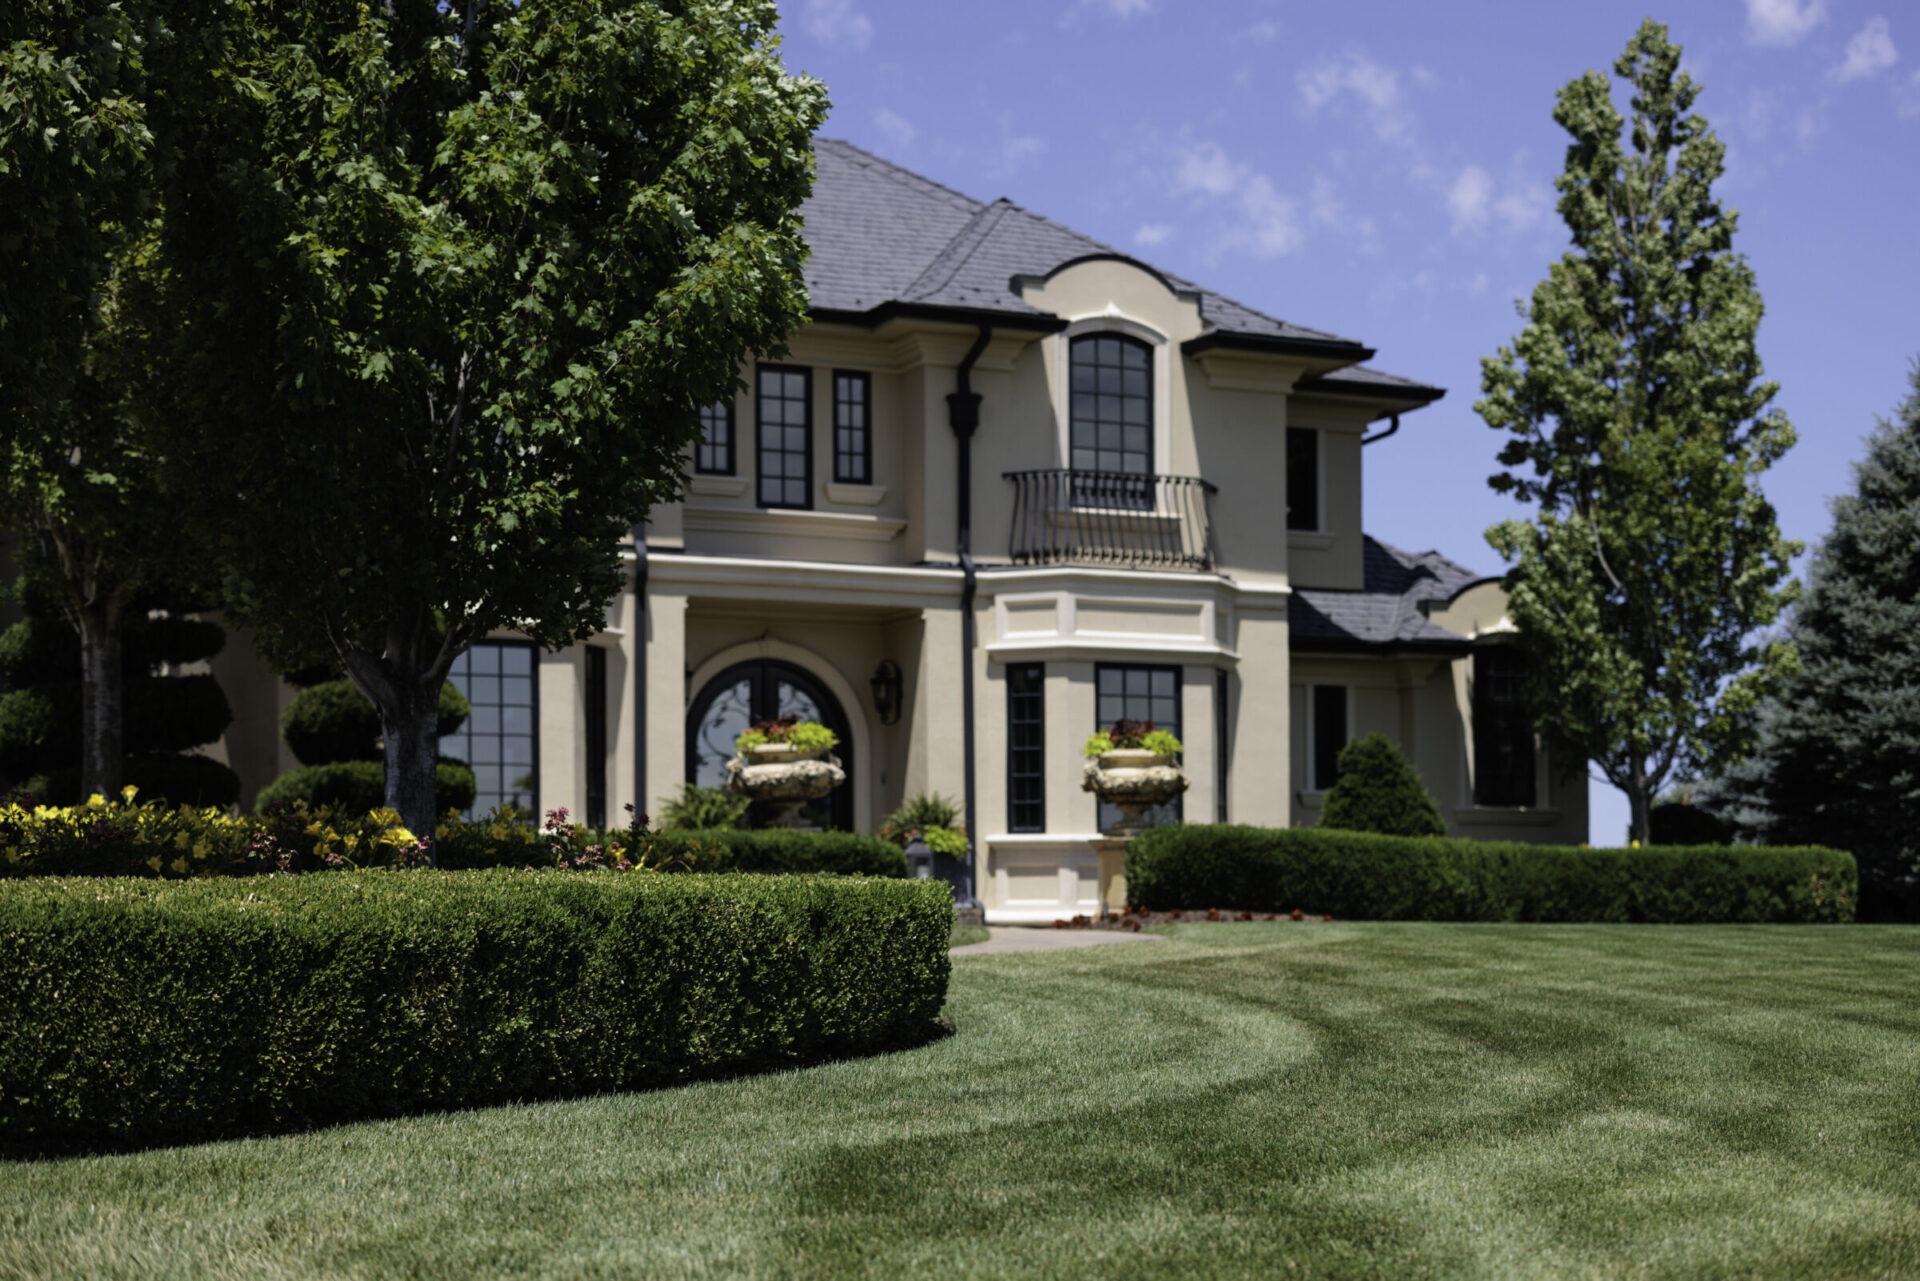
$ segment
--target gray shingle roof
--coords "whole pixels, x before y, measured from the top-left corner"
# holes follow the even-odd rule
[[[811,251],[806,276],[815,312],[865,313],[890,305],[991,312],[1031,318],[1043,317],[1014,290],[1016,276],[1044,276],[1066,263],[1093,255],[1133,257],[1003,199],[987,205],[837,139],[815,139],[818,172],[813,194],[802,210]],[[1353,340],[1276,318],[1162,271],[1171,288],[1196,295],[1206,334],[1351,346],[1355,362],[1371,353]],[[1436,390],[1414,381],[1355,367],[1322,377],[1357,391],[1366,387],[1428,400]]]
[[[1466,648],[1468,640],[1427,620],[1421,604],[1443,602],[1484,577],[1434,552],[1409,553],[1366,535],[1364,542],[1363,588],[1359,592],[1297,587],[1289,601],[1291,647],[1302,650],[1348,650],[1374,647],[1428,649]]]

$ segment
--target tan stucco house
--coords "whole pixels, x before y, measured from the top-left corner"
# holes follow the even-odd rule
[[[1079,789],[1083,739],[1122,714],[1171,726],[1185,742],[1186,820],[1313,824],[1340,745],[1379,730],[1408,751],[1457,834],[1550,841],[1586,839],[1585,789],[1549,767],[1516,707],[1518,673],[1500,587],[1433,553],[1409,554],[1365,536],[1359,520],[1366,453],[1441,390],[1371,369],[1365,345],[1270,317],[1004,201],[982,204],[843,142],[822,140],[807,218],[812,319],[783,359],[743,366],[738,396],[708,412],[681,503],[657,510],[627,552],[631,584],[592,641],[549,655],[508,634],[476,648],[454,672],[477,711],[449,752],[475,764],[483,809],[504,798],[618,823],[627,802],[651,809],[688,779],[718,784],[734,735],[751,721],[798,709],[839,730],[849,782],[817,808],[819,820],[868,832],[907,795],[934,791],[964,801],[974,839],[975,880],[991,921],[1049,920],[1094,906],[1096,800]],[[251,794],[292,763],[275,734],[287,693],[238,643],[218,663],[238,716],[223,748]]]

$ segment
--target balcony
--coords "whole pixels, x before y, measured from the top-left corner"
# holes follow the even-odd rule
[[[1211,571],[1214,564],[1210,542],[1209,501],[1216,487],[1201,478],[1102,471],[1060,469],[1003,473],[1016,488],[1010,543],[1012,561],[1025,565],[1073,564],[1135,569]]]

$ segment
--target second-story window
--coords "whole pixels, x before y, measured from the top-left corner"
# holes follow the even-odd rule
[[[872,484],[872,442],[870,424],[871,379],[868,373],[836,371],[834,376],[835,452],[835,481],[843,483]]]
[[[1102,333],[1074,338],[1070,347],[1070,467],[1076,472],[1110,473],[1099,477],[1076,477],[1074,502],[1081,506],[1151,507],[1154,427],[1151,351],[1147,344],[1122,335]]]
[[[701,474],[734,475],[736,466],[735,460],[733,406],[730,401],[701,408],[699,412],[701,432],[696,449],[696,471]]]
[[[1287,500],[1287,529],[1301,531],[1317,531],[1321,529],[1320,495],[1320,432],[1311,428],[1288,428],[1286,436]]]
[[[762,364],[757,371],[757,450],[758,503],[763,507],[807,508],[811,507],[811,370]]]

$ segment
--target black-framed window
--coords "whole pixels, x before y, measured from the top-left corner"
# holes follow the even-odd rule
[[[701,474],[734,475],[736,470],[734,412],[734,405],[730,401],[700,408],[701,435],[696,448],[696,471]]]
[[[864,372],[836,371],[834,377],[835,482],[858,484],[872,484],[871,376]]]
[[[1074,338],[1070,345],[1070,468],[1076,472],[1095,471],[1142,477],[1142,482],[1076,482],[1076,504],[1123,507],[1149,507],[1152,495],[1150,476],[1154,473],[1152,349],[1144,342],[1119,334],[1101,333]]]
[[[765,508],[811,508],[811,369],[761,364],[758,370],[756,394],[758,503]]]
[[[1474,652],[1472,711],[1475,749],[1474,800],[1477,805],[1512,807],[1536,805],[1534,732],[1526,697],[1527,668],[1523,654],[1509,646],[1487,646]]]
[[[1321,528],[1320,493],[1320,432],[1311,428],[1288,428],[1286,436],[1287,500],[1287,526],[1289,530],[1316,531]]]
[[[476,798],[468,816],[484,815],[500,804],[510,804],[538,815],[538,702],[536,648],[531,642],[478,642],[454,660],[447,677],[466,696],[473,710],[459,730],[440,739],[440,754],[468,762],[477,778]]]
[[[1100,664],[1096,668],[1096,730],[1110,728],[1117,719],[1149,721],[1181,738],[1181,671],[1177,666]],[[1182,796],[1146,812],[1146,821],[1151,825],[1180,822],[1184,813]],[[1119,822],[1121,816],[1118,808],[1101,801],[1098,811],[1098,828],[1104,832]]]
[[[584,688],[586,776],[586,805],[585,822],[590,827],[601,829],[607,826],[607,793],[608,717],[607,697],[608,654],[605,648],[589,645],[585,651]]]
[[[1314,685],[1311,692],[1312,704],[1310,720],[1312,734],[1310,791],[1327,791],[1337,781],[1337,761],[1350,736],[1348,687],[1336,685]]]
[[[1035,663],[1010,664],[1006,670],[1008,739],[1008,831],[1016,833],[1045,831],[1045,769],[1044,664]]]

